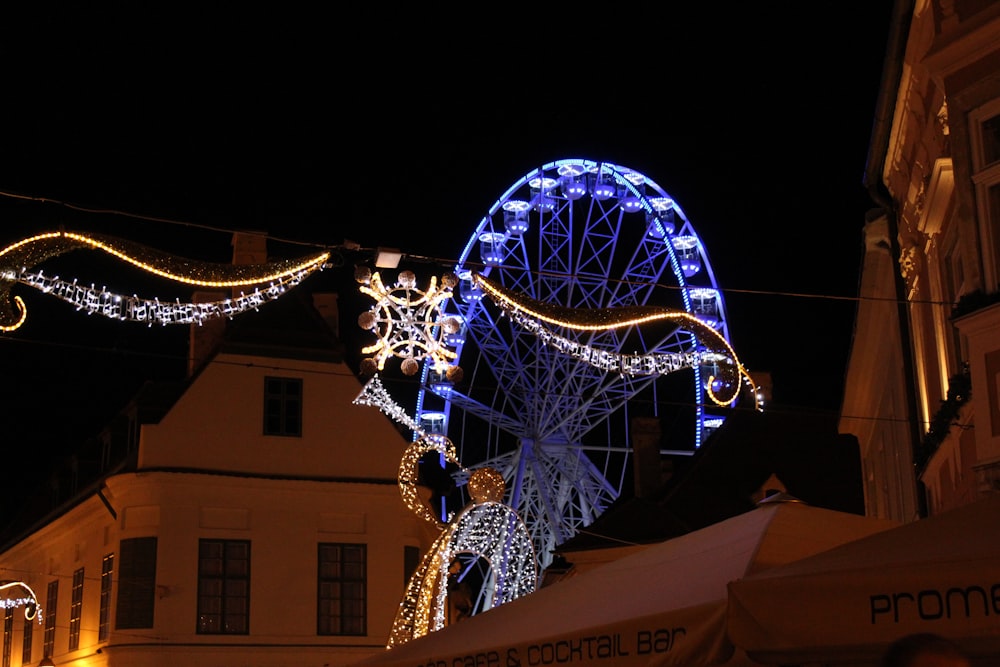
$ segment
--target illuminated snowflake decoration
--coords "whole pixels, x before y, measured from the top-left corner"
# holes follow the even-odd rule
[[[374,344],[362,348],[362,354],[374,355],[362,360],[361,371],[367,375],[382,371],[388,358],[395,357],[401,359],[401,370],[406,376],[418,373],[421,361],[429,359],[435,371],[445,373],[452,382],[460,379],[461,370],[450,363],[458,357],[444,342],[445,336],[457,332],[461,325],[455,317],[442,317],[442,304],[452,296],[452,290],[457,283],[455,274],[445,274],[439,282],[432,277],[426,292],[417,288],[415,274],[410,271],[401,271],[395,284],[386,285],[378,273],[361,266],[354,277],[361,284],[360,291],[374,300],[374,305],[358,317],[359,327],[373,333],[377,339]]]

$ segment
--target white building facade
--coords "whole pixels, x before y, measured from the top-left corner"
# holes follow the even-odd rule
[[[22,608],[6,609],[0,663],[6,667],[37,665],[46,657],[60,666],[151,666],[274,667],[289,665],[335,666],[352,663],[384,648],[408,578],[433,537],[401,500],[397,479],[400,458],[409,441],[378,409],[353,404],[363,384],[331,349],[255,343],[223,346],[193,373],[183,391],[161,417],[143,422],[133,408],[121,462],[115,463],[111,438],[100,455],[105,470],[71,499],[0,547],[0,579],[23,581],[36,592],[43,611],[36,620],[25,620]],[[261,309],[279,308],[282,299]]]

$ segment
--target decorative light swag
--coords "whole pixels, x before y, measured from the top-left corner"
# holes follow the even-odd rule
[[[25,619],[29,621],[35,619],[40,623],[43,621],[41,607],[38,603],[36,594],[27,584],[21,581],[1,581],[0,586],[0,608],[9,609],[23,607]]]
[[[22,297],[9,295],[13,286],[18,282],[73,304],[80,310],[114,319],[157,324],[199,324],[210,319],[234,316],[280,297],[288,288],[298,284],[313,272],[324,268],[331,253],[325,252],[311,257],[261,264],[238,265],[211,263],[177,257],[131,242],[109,236],[62,231],[41,234],[27,238],[0,250],[0,331],[14,331],[26,320],[26,308]],[[202,303],[171,302],[122,295],[54,277],[49,277],[35,269],[41,262],[77,249],[100,250],[153,275],[178,283],[209,288],[246,288],[251,291],[231,299]]]
[[[728,342],[711,324],[690,313],[652,306],[630,306],[600,309],[588,308],[571,308],[544,303],[505,289],[480,273],[472,273],[472,281],[517,324],[536,336],[547,345],[601,370],[636,376],[662,375],[686,368],[711,367],[716,371],[707,381],[707,393],[716,404],[726,406],[737,398],[744,380],[752,387],[753,381]],[[578,331],[605,331],[663,321],[672,322],[692,334],[706,349],[681,353],[641,353],[627,354],[594,348],[568,339],[556,333],[545,325],[550,325]]]

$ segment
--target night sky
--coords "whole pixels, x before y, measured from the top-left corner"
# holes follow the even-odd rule
[[[456,260],[478,222],[505,190],[529,171],[553,160],[575,157],[613,162],[647,174],[677,201],[702,238],[726,300],[732,344],[748,369],[773,374],[775,404],[828,415],[839,410],[855,308],[865,212],[873,206],[862,185],[892,2],[876,1],[768,16],[760,5],[732,10],[710,7],[606,17],[613,9],[573,8],[490,12],[473,19],[416,14],[322,16],[257,14],[238,17],[129,17],[75,34],[56,60],[33,57],[47,49],[43,40],[11,70],[0,140],[0,244],[58,228],[109,233],[190,258],[229,262],[232,231],[244,229],[270,233],[272,255],[299,256],[349,240],[366,249],[387,246],[441,262],[429,264],[437,273]],[[183,368],[186,332],[86,317],[34,290],[21,289],[30,316],[24,328],[0,338],[7,460],[36,462],[99,428],[145,377],[169,376]],[[131,291],[133,276],[75,258],[52,260],[53,271]],[[332,273],[318,276],[334,289],[354,290]],[[342,326],[350,326],[357,314],[344,312]]]

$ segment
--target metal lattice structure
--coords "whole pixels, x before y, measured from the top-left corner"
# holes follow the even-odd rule
[[[478,292],[470,277],[476,271],[507,288],[543,302],[590,310],[640,305],[671,307],[697,315],[729,340],[724,303],[702,242],[676,202],[650,178],[624,166],[582,159],[554,161],[519,178],[494,204],[473,231],[454,270],[459,279],[457,295],[446,304],[446,315],[460,318],[463,325],[447,342],[457,350],[465,380],[454,384],[425,365],[415,417],[425,431],[446,433],[459,449],[459,458],[467,469],[489,466],[502,473],[507,485],[506,503],[516,510],[528,528],[542,569],[551,562],[553,548],[592,523],[619,495],[631,477],[629,423],[632,415],[665,417],[668,406],[680,406],[668,420],[687,422],[686,431],[662,450],[693,452],[720,421],[704,403],[706,369],[696,368],[666,377],[635,376],[599,370],[546,345],[514,322]],[[600,332],[558,331],[561,337],[597,348],[619,352],[691,352],[699,345],[692,333],[676,327],[632,328]]]

